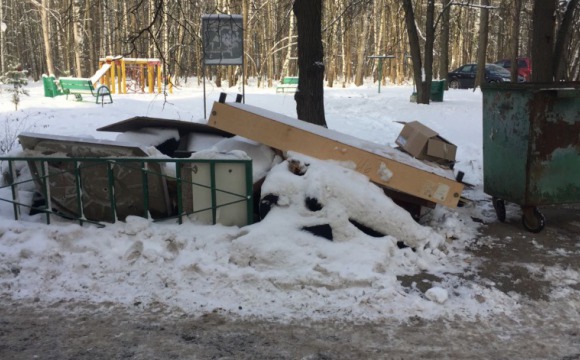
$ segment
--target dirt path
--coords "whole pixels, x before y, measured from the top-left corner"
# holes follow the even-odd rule
[[[470,322],[441,320],[432,322],[416,319],[404,324],[393,322],[362,324],[315,323],[283,324],[262,321],[235,321],[219,314],[209,314],[196,319],[185,316],[169,318],[149,311],[136,312],[113,308],[96,310],[82,304],[62,304],[56,308],[45,310],[15,304],[2,307],[0,311],[0,359],[248,359],[496,359],[580,359],[580,331],[577,320],[570,319],[565,303],[553,304],[539,302],[527,306],[517,319],[500,317],[490,320]]]
[[[460,319],[429,321],[417,318],[403,324],[390,320],[378,323],[315,323],[283,324],[265,321],[236,320],[226,314],[213,313],[196,318],[162,309],[126,309],[106,304],[99,307],[81,302],[57,304],[48,309],[34,303],[23,304],[0,298],[0,359],[76,359],[382,359],[543,359],[580,360],[580,300],[577,296],[580,286],[579,281],[552,281],[544,275],[552,266],[567,268],[576,273],[580,272],[580,210],[575,206],[543,209],[548,221],[546,229],[541,234],[529,234],[520,226],[518,208],[508,208],[508,222],[489,224],[471,250],[481,261],[478,273],[469,280],[521,295],[521,308],[516,314],[469,321]],[[553,291],[568,292],[573,296],[550,297]]]

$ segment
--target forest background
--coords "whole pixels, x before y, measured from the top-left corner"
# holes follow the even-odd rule
[[[203,14],[242,14],[245,31],[245,77],[255,79],[257,86],[272,86],[283,77],[297,75],[297,37],[296,20],[292,10],[294,0],[204,0],[200,1],[158,0],[97,1],[85,0],[0,0],[0,73],[5,73],[9,67],[20,66],[36,81],[46,73],[62,76],[90,77],[98,69],[100,57],[120,55],[141,58],[161,58],[164,63],[164,74],[170,74],[175,85],[202,74],[203,48],[201,34],[201,18]],[[378,55],[395,55],[393,59],[384,60],[380,75],[382,84],[399,84],[411,81],[413,74],[403,0],[323,0],[322,29],[326,87],[360,85],[370,76],[379,81],[378,61],[368,56]],[[485,53],[486,61],[490,62],[514,56],[531,56],[534,0],[528,0],[415,0],[413,4],[419,41],[424,43],[430,3],[434,3],[433,79],[445,78],[448,71],[468,62],[476,62],[478,55],[478,39],[483,28],[489,37]],[[578,0],[558,1],[555,14],[556,29],[561,29],[565,18],[569,22],[561,62],[564,80],[580,81],[580,11]],[[229,86],[235,86],[241,79],[242,68],[233,66],[213,66],[206,70],[219,87],[225,80]],[[482,24],[481,9],[488,11],[487,24]]]

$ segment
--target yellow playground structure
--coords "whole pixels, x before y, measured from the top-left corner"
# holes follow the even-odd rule
[[[105,85],[109,88],[111,93],[127,94],[128,93],[154,93],[156,86],[158,94],[162,92],[163,81],[162,64],[160,59],[154,58],[127,58],[120,56],[109,56],[99,59],[99,69],[91,78],[93,84],[99,82]],[[173,85],[168,75],[165,80],[167,83],[169,92],[172,93]]]

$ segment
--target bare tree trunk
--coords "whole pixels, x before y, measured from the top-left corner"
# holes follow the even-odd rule
[[[388,55],[387,52],[387,44],[386,37],[385,33],[387,32],[387,16],[388,16],[386,4],[382,4],[380,13],[381,17],[379,30],[380,34],[378,41],[377,54]],[[387,63],[383,64],[384,65],[382,74],[378,74],[378,78],[382,85],[386,85],[386,80],[389,69],[390,71],[391,61],[387,59]]]
[[[102,49],[104,53],[103,56],[112,55],[117,55],[113,54],[111,46],[111,28],[109,14],[108,6],[106,2],[103,2],[102,14],[103,18],[103,38]]]
[[[433,75],[433,55],[435,36],[434,20],[435,6],[435,0],[428,0],[426,18],[426,35],[425,42],[424,63],[423,63],[425,75],[422,84],[423,91],[422,104],[429,104],[430,100],[431,86]]]
[[[49,0],[42,0],[41,7],[41,19],[43,31],[43,36],[45,51],[47,69],[48,75],[55,75],[55,71],[53,61],[52,48],[50,42],[50,33],[51,35],[50,25],[48,17],[49,10]]]
[[[96,34],[95,27],[97,23],[91,12],[91,2],[87,1],[85,4],[84,15],[85,18],[90,19],[89,25],[87,31],[87,49],[89,65],[89,69],[96,69],[98,65],[98,57],[99,55],[94,46]]]
[[[350,83],[351,79],[351,54],[349,50],[350,48],[350,37],[346,29],[346,21],[341,16],[341,27],[343,31],[342,51],[343,57],[342,68],[343,78],[344,76],[342,87],[346,87],[346,85]]]
[[[423,101],[424,96],[421,84],[422,82],[422,59],[419,38],[415,23],[415,19],[412,2],[411,0],[403,0],[403,6],[405,13],[405,19],[409,40],[413,73],[413,77],[417,90],[417,102]]]
[[[566,46],[569,42],[570,36],[573,30],[572,28],[573,24],[573,15],[575,10],[578,6],[580,0],[570,0],[568,3],[563,15],[562,22],[558,30],[554,51],[554,69],[553,71],[556,82],[565,78],[566,61],[568,57],[567,52],[568,47]]]
[[[75,73],[77,77],[83,77],[82,58],[83,47],[84,43],[82,31],[82,21],[80,8],[81,6],[80,0],[74,0],[72,4],[73,18],[73,37],[74,43],[75,65]]]
[[[513,19],[512,30],[511,49],[510,53],[511,71],[511,81],[515,83],[518,79],[518,72],[517,59],[519,51],[520,18],[521,19],[520,15],[522,4],[522,0],[514,0]]]
[[[156,40],[154,36],[155,33],[156,35],[156,28],[154,24],[153,25],[153,21],[155,17],[155,0],[149,0],[149,12],[148,16],[150,24],[151,24],[149,34],[149,40],[148,57],[151,58],[155,58],[156,56],[156,48],[155,44]]]
[[[3,10],[3,5],[2,0],[0,0],[0,75],[2,75],[6,73],[5,65],[5,61],[6,51],[4,33],[6,29],[5,28],[6,24],[1,21],[4,19]]]
[[[430,91],[432,79],[433,59],[434,33],[434,0],[428,0],[426,16],[426,24],[424,58],[423,62],[421,56],[421,51],[418,34],[415,22],[415,17],[411,0],[403,0],[403,7],[405,11],[405,21],[409,38],[409,43],[411,51],[411,56],[413,63],[413,75],[417,89],[417,103],[426,104],[430,104]]]
[[[449,42],[450,28],[449,24],[450,16],[450,0],[442,0],[443,10],[441,18],[441,22],[440,43],[441,47],[440,49],[439,72],[439,79],[445,79],[449,70]]]
[[[121,35],[119,35],[121,25],[119,25],[118,16],[118,11],[119,7],[118,4],[118,0],[107,0],[107,6],[109,13],[109,20],[112,26],[109,32],[110,39],[109,43],[111,47],[109,54],[115,56],[124,54],[123,47],[123,41],[121,41]],[[123,0],[122,3],[126,3]]]
[[[556,4],[556,0],[534,0],[533,19],[532,50],[532,61],[534,69],[532,73],[532,82],[553,82],[553,77],[554,61],[553,57],[554,45],[554,33]]]
[[[245,76],[246,83],[242,85],[247,85],[248,69],[248,65],[247,63],[248,57],[246,54],[249,48],[249,40],[248,42],[249,36],[248,32],[249,30],[249,21],[248,23],[249,7],[248,0],[242,0],[242,24],[244,32],[243,33],[243,46],[244,50],[243,59],[243,67],[242,71]]]
[[[282,72],[281,70],[282,76],[280,77],[289,76],[290,76],[290,63],[292,56],[292,49],[294,29],[294,16],[290,16],[289,19],[289,26],[287,44],[287,50],[286,54],[285,59],[282,66]]]
[[[371,13],[370,9],[365,12],[363,16],[362,32],[358,39],[357,58],[355,78],[354,82],[356,86],[361,86],[364,82],[365,58],[365,49],[367,48],[368,40],[368,35],[370,28],[370,23],[369,18],[371,17]]]
[[[129,21],[129,15],[127,7],[127,1],[123,1],[122,4],[121,9],[123,16],[122,15],[123,27],[121,34],[122,32],[123,39],[128,39],[130,38],[130,34],[131,28]],[[120,49],[120,53],[113,55],[122,55],[127,56],[127,55],[131,50],[129,46],[125,45]]]
[[[297,114],[299,119],[315,124],[326,127],[326,123],[324,111],[323,84],[324,71],[322,37],[321,32],[322,10],[322,0],[295,0],[293,7],[294,13],[297,19],[298,41],[298,59],[299,79],[298,90],[295,95],[295,99],[297,104]]]
[[[326,31],[327,35],[327,65],[326,78],[328,87],[333,87],[335,79],[336,73],[336,53],[339,46],[337,39],[338,35],[334,29],[331,31]],[[335,15],[335,5],[333,2],[329,2],[327,10],[327,17],[330,18]]]
[[[478,63],[474,89],[481,86],[485,81],[485,70],[487,49],[488,41],[489,19],[489,10],[490,0],[480,0],[481,9],[480,10],[480,26],[479,33],[478,48],[477,63]],[[517,64],[512,65],[517,68]]]
[[[395,39],[395,49],[397,50],[397,54],[400,54],[394,62],[394,66],[391,67],[391,81],[396,84],[402,84],[406,76],[405,72],[406,64],[408,60],[406,56],[407,52],[405,44],[406,43],[402,27],[400,15],[400,9],[398,5],[396,10],[393,5],[391,12],[391,20],[394,25]]]
[[[273,26],[273,19],[267,19],[266,24],[264,27],[264,39],[268,39],[265,48],[265,59],[267,62],[267,81],[268,87],[273,87],[274,69],[274,64],[275,60],[273,52],[272,54],[273,49],[274,39],[273,39],[267,35],[275,33]],[[267,5],[268,13],[272,13],[272,2],[268,2]]]

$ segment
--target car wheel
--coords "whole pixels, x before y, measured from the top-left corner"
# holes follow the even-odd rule
[[[455,79],[453,81],[452,79],[450,83],[449,84],[449,88],[455,89],[459,89],[460,87],[459,81]]]

